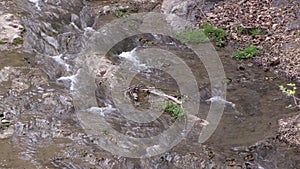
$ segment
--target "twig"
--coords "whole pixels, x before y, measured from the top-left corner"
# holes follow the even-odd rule
[[[248,0],[243,0],[239,2],[238,1],[238,5],[240,5],[247,1]]]
[[[295,107],[300,107],[300,104],[299,105],[297,101],[299,100],[300,101],[300,99],[294,96],[293,96],[294,104],[295,104]],[[300,102],[299,103],[300,103]]]
[[[158,90],[154,89],[140,89],[143,91],[148,92],[152,94],[164,97],[169,99],[180,105],[182,105],[182,101],[181,101],[174,97],[166,94]]]
[[[183,102],[172,96],[168,95],[161,91],[156,89],[153,87],[149,88],[143,89],[139,89],[139,91],[150,93],[158,96],[164,97],[171,100],[182,107]],[[200,118],[194,115],[186,114],[185,115],[185,116],[191,119],[193,119],[197,121],[200,120],[201,122],[200,124],[203,126],[205,126],[209,124],[210,123],[206,120]],[[127,95],[126,93],[131,90],[132,90],[131,86],[130,88],[126,89],[124,94],[125,94],[126,97]],[[186,119],[187,121],[187,118]],[[187,122],[186,123],[187,125]]]
[[[201,13],[206,20],[209,20],[206,16],[202,9],[203,5],[204,7],[205,1],[206,0],[202,0],[202,4],[201,7],[198,7],[198,5],[195,7],[199,10],[200,10]]]

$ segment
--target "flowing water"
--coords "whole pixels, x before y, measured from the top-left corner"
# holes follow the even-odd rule
[[[73,83],[76,79],[92,86],[96,91],[91,91],[94,97],[91,102],[96,103],[98,107],[83,105],[90,110],[101,110],[105,119],[116,130],[125,135],[140,138],[144,138],[157,135],[174,123],[176,119],[164,112],[158,119],[151,122],[141,124],[126,119],[116,111],[106,88],[97,86],[93,77],[81,76],[77,63],[84,49],[95,49],[90,43],[91,39],[96,39],[95,32],[105,24],[116,18],[112,15],[98,16],[97,11],[86,2],[78,0],[15,0],[11,1],[2,1],[1,9],[10,13],[18,14],[26,29],[23,47],[9,50],[2,51],[0,55],[0,107],[2,119],[11,121],[9,126],[1,125],[0,156],[0,168],[7,168],[171,168],[262,168],[287,169],[300,168],[299,149],[287,146],[275,139],[279,119],[297,114],[296,112],[285,108],[291,101],[282,96],[277,85],[289,83],[275,75],[257,68],[257,66],[236,61],[231,58],[232,48],[216,48],[223,64],[228,82],[226,100],[217,97],[211,92],[209,79],[204,65],[199,62],[191,50],[182,46],[177,40],[163,37],[155,34],[149,34],[128,38],[117,45],[108,52],[108,59],[99,61],[117,69],[122,61],[128,61],[142,67],[147,66],[133,54],[154,47],[159,49],[172,51],[181,57],[194,73],[200,96],[200,111],[194,116],[205,119],[211,103],[215,101],[222,101],[226,106],[221,120],[215,132],[205,143],[198,143],[199,133],[202,129],[201,123],[196,122],[193,128],[181,142],[170,150],[162,154],[147,158],[127,158],[112,154],[104,150],[97,145],[98,138],[92,137],[82,126],[76,113],[76,98],[72,97],[71,91],[78,88],[78,83]],[[154,87],[169,95],[174,95],[182,94],[178,85],[171,75],[158,69],[148,69],[135,75],[129,86]],[[136,108],[143,111],[149,110],[151,106],[151,101],[164,103],[159,97],[149,97],[148,93],[143,94],[139,103],[129,102]],[[112,137],[110,142],[118,142],[116,138]],[[174,74],[179,74],[182,70],[176,69]],[[167,67],[171,65],[165,64],[160,67]],[[120,27],[120,31],[128,32]]]

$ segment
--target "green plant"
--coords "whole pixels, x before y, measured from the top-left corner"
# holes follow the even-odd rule
[[[237,29],[237,33],[238,35],[242,35],[244,31],[244,27],[243,27],[239,24],[238,23]]]
[[[179,39],[186,43],[199,43],[208,42],[209,40],[203,31],[204,30],[198,29],[194,30],[188,31],[178,34],[177,36]]]
[[[166,112],[170,113],[174,118],[175,116],[175,119],[183,117],[185,113],[184,112],[183,108],[181,107],[182,106],[169,101],[166,101],[163,108],[165,112]]]
[[[13,40],[13,44],[16,45],[23,44],[23,39],[20,37],[18,37]]]
[[[225,84],[230,84],[232,81],[232,79],[230,78],[225,78],[224,81]]]
[[[209,35],[209,34],[214,32],[214,28],[215,29],[213,25],[206,22],[203,24],[204,33],[207,35]]]
[[[250,34],[254,36],[257,35],[263,34],[263,31],[260,29],[252,29],[251,31],[250,29]]]
[[[252,58],[262,53],[261,52],[261,51],[254,46],[252,45],[248,47],[241,51],[238,51],[234,53],[234,57],[240,59],[247,59]]]
[[[224,44],[226,39],[227,33],[224,29],[215,27],[211,24],[207,23],[204,23],[203,26],[204,31],[205,35],[217,41],[221,47]]]
[[[284,93],[286,96],[291,97],[292,97],[294,102],[294,107],[291,103],[288,107],[287,105],[287,108],[295,108],[297,107],[300,108],[300,98],[296,97],[296,88],[297,90],[296,84],[292,83],[287,84],[286,86],[280,85],[279,87],[283,94]]]
[[[115,16],[118,18],[127,18],[125,17],[129,16],[129,12],[127,11],[121,10],[119,10],[115,12]]]

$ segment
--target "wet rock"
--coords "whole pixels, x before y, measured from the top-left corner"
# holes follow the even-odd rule
[[[270,62],[270,66],[276,66],[280,64],[280,59],[278,57],[274,57],[271,63]]]
[[[99,12],[102,13],[106,14],[110,12],[111,10],[110,6],[107,5],[103,7],[101,12],[100,10]]]
[[[238,164],[237,163],[235,160],[236,159],[227,159],[226,162],[226,169],[242,169],[242,165]]]
[[[12,14],[9,13],[5,14],[1,14],[0,17],[0,49],[5,47],[3,47],[4,44],[19,45],[23,43],[22,33],[24,32],[24,28],[21,24],[19,19],[15,16]]]
[[[59,47],[58,45],[58,49],[57,47],[59,53],[68,52],[70,54],[76,54],[80,52],[83,47],[83,40],[82,36],[79,35],[75,33],[70,32],[66,32],[66,33],[61,34],[57,36]]]
[[[9,76],[11,72],[11,67],[4,67],[4,68],[0,70],[0,83],[4,81],[7,81],[9,78]]]
[[[196,17],[194,13],[193,9],[197,8],[197,1],[193,0],[184,1],[180,0],[164,0],[162,4],[162,12],[166,14],[176,14],[176,15],[192,21],[196,21]]]
[[[204,1],[190,0],[186,1],[178,0],[164,0],[161,7],[162,12],[166,14],[174,14],[190,21],[194,23],[201,20],[202,17],[203,19],[203,13],[210,14],[214,15],[211,13],[209,13],[214,6],[217,2],[222,1],[220,0],[208,0]]]
[[[86,6],[85,6],[80,13],[79,17],[81,24],[81,28],[93,27],[93,25],[98,14],[98,11],[93,10],[92,7]]]
[[[55,56],[63,52],[60,46],[66,46],[66,43],[60,44],[57,37],[62,34],[66,33],[71,32],[77,33],[82,31],[83,26],[91,26],[89,21],[84,22],[88,15],[86,11],[81,12],[84,6],[83,2],[79,0],[73,0],[67,1],[63,0],[59,2],[49,0],[47,1],[38,1],[41,9],[40,11],[33,10],[33,12],[36,14],[31,17],[24,17],[23,21],[27,31],[24,40],[24,47],[29,50],[39,53]],[[25,9],[23,9],[29,11],[32,10],[32,6],[33,5],[29,5],[25,2],[21,2]],[[71,44],[74,45],[72,36],[69,40],[72,40]],[[76,51],[81,47],[76,46]]]
[[[14,133],[14,129],[11,127],[9,127],[4,130],[0,131],[0,139],[6,139],[11,137]]]
[[[152,1],[146,0],[118,0],[116,1],[107,1],[103,2],[99,1],[90,1],[88,4],[91,8],[93,11],[97,11],[97,14],[103,15],[112,14],[118,18],[126,17],[127,16],[132,13],[143,12],[157,11],[160,6],[161,0],[150,0]]]
[[[238,70],[244,71],[246,69],[244,65],[239,65],[238,68]]]
[[[99,10],[100,15],[101,14],[105,14],[114,13],[117,11],[121,11],[126,12],[128,9],[128,11],[130,10],[130,6],[124,6],[120,5],[112,6],[106,5],[102,7],[103,8]]]
[[[67,71],[64,66],[56,61],[55,60],[55,59],[50,57],[39,55],[38,54],[37,59],[40,60],[36,63],[43,66],[40,67],[47,73],[47,74],[50,79],[55,80],[59,78],[60,77],[65,76],[63,75],[67,76]]]
[[[28,83],[27,85],[28,81],[26,84],[26,80],[21,78],[17,78],[12,80],[12,84],[11,87],[16,91],[19,93],[29,88],[30,86]]]

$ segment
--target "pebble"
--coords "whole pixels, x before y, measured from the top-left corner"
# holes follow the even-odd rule
[[[14,129],[10,127],[6,129],[1,133],[0,134],[0,139],[5,139],[9,138],[13,135],[14,131]]]

